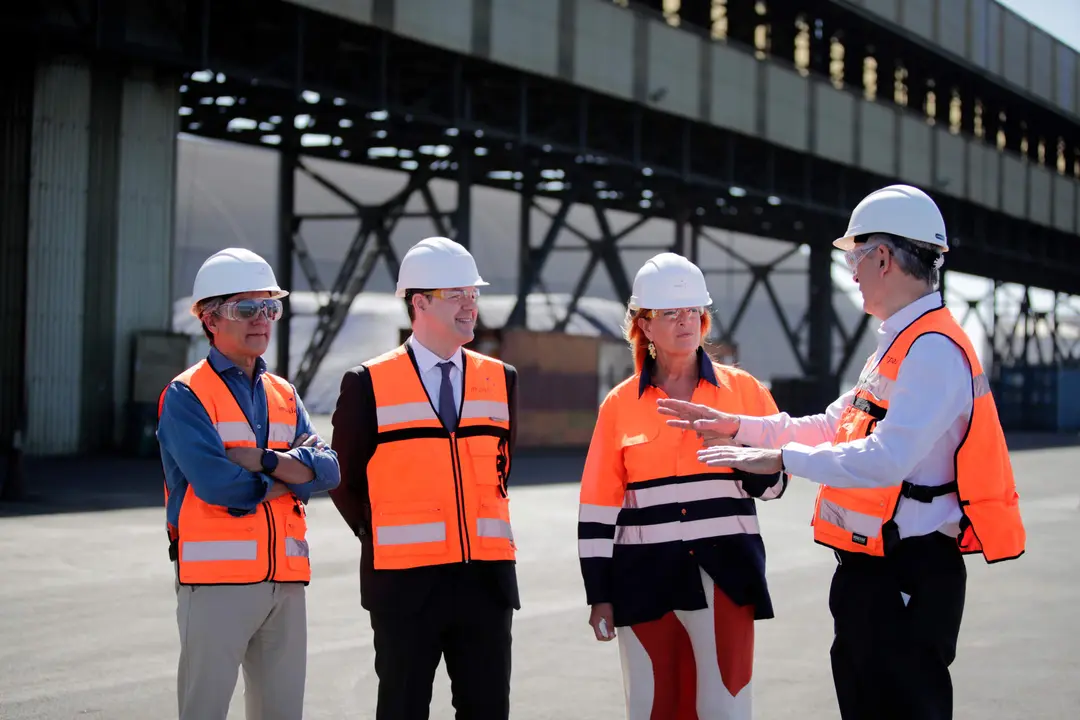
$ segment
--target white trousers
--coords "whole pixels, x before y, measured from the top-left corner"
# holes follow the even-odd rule
[[[692,611],[672,611],[657,620],[617,629],[628,720],[749,720],[752,716],[752,693],[751,680],[753,660],[754,608],[736,606],[702,571],[702,578],[709,608]]]
[[[304,584],[266,582],[252,585],[177,586],[177,616],[181,646],[177,682],[179,720],[226,720],[241,665],[244,673],[246,720],[298,720],[302,718],[306,671],[307,647],[306,596]]]

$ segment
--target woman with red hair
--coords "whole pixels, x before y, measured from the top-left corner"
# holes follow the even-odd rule
[[[774,616],[765,576],[765,552],[758,525],[755,500],[779,498],[787,484],[786,473],[763,476],[710,467],[697,461],[697,449],[713,439],[668,423],[657,411],[657,398],[676,398],[739,414],[764,416],[778,412],[769,391],[747,372],[713,362],[702,347],[712,323],[707,308],[711,303],[702,271],[684,257],[667,252],[651,258],[636,275],[623,331],[634,353],[636,372],[612,390],[601,404],[581,483],[578,532],[580,562],[596,640],[619,639],[628,720],[709,718],[713,720],[750,719],[754,621]]]

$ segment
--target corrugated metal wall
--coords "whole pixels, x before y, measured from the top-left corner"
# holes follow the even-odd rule
[[[89,174],[84,278],[84,320],[82,354],[81,420],[80,449],[105,447],[112,442],[113,412],[113,378],[117,271],[117,252],[116,233],[118,206],[116,198],[119,179],[119,138],[120,110],[123,85],[118,72],[109,68],[95,68],[91,78],[88,169]]]
[[[178,95],[176,83],[156,80],[150,73],[70,60],[41,63],[32,77],[34,95],[29,146],[28,230],[23,235],[27,249],[26,318],[27,451],[34,454],[63,454],[111,447],[121,439],[130,382],[132,337],[137,330],[168,330],[171,319],[170,294]],[[6,335],[20,313],[13,303],[18,285],[6,282],[1,299]],[[1,248],[8,272],[8,258],[21,234],[6,230]],[[5,376],[15,360],[0,354]],[[4,192],[5,202],[17,201],[18,192]],[[27,177],[27,173],[5,172],[5,177]]]
[[[28,411],[27,452],[57,454],[78,451],[80,441],[78,402],[81,395],[85,264],[90,107],[90,68],[75,62],[42,63],[36,71],[31,143],[27,280],[27,308],[26,369],[29,411]]]
[[[119,144],[120,162],[118,205],[115,329],[114,398],[118,411],[125,407],[129,394],[133,332],[144,329],[167,330],[171,325],[171,289],[174,225],[174,197],[179,96],[177,84],[147,77],[133,76],[124,82]]]
[[[29,190],[29,154],[34,80],[34,64],[24,57],[7,68],[8,88],[0,96],[0,455],[10,447],[20,419],[24,398],[23,351],[23,331],[25,311],[28,194]]]

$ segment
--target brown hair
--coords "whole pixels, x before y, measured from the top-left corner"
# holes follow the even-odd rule
[[[648,346],[650,342],[637,322],[641,318],[650,319],[651,310],[641,309],[635,311],[627,309],[623,330],[625,338],[631,347],[636,371],[641,372],[648,354]],[[707,310],[701,314],[701,336],[703,341],[711,329],[711,316]]]

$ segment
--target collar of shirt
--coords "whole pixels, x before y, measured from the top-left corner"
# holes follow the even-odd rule
[[[703,380],[715,386],[719,385],[711,359],[704,351],[704,349],[699,347],[697,353],[699,368],[699,380]],[[638,391],[639,398],[642,396],[646,389],[654,384],[652,378],[655,365],[655,360],[650,357],[646,356],[645,362],[640,375]]]
[[[890,343],[903,330],[922,315],[928,312],[943,307],[942,296],[937,290],[922,297],[899,310],[882,322],[877,331],[879,338],[879,345]]]
[[[414,336],[410,335],[407,341],[413,350],[413,354],[419,370],[422,375],[433,369],[440,363],[445,361],[420,343]],[[462,352],[460,348],[449,360],[461,373],[462,370]]]
[[[211,345],[209,353],[208,359],[213,369],[219,374],[223,375],[230,370],[234,368],[242,372],[235,364],[215,347]],[[254,379],[259,379],[263,373],[267,372],[267,365],[263,357],[256,358]]]

